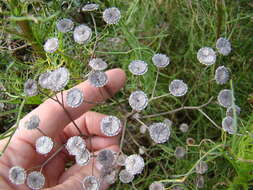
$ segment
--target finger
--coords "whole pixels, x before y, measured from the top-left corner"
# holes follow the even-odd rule
[[[48,136],[53,137],[61,132],[66,125],[71,122],[70,118],[66,114],[66,113],[59,104],[50,99],[48,99],[42,104],[30,113],[24,118],[20,122],[20,129],[15,133],[14,138],[18,138],[21,137],[32,143],[42,135],[36,130],[27,132],[27,130],[23,128],[24,122],[28,120],[33,114],[38,115],[41,121],[39,126],[41,130],[43,130]],[[108,82],[106,86],[100,89],[94,87],[90,85],[88,81],[86,81],[74,87],[81,90],[84,94],[84,99],[88,101],[95,102],[101,102],[108,98],[109,94],[113,95],[123,87],[125,82],[125,73],[120,69],[113,69],[106,72],[108,78]],[[92,108],[95,104],[84,103],[78,108],[74,108],[68,107],[65,103],[65,109],[68,111],[71,118],[76,119],[85,112]],[[66,90],[63,93],[63,98],[65,101],[66,94]],[[56,95],[60,97],[60,94]],[[101,93],[102,90],[103,96]]]

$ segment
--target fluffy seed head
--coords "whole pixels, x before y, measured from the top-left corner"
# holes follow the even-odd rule
[[[183,123],[181,124],[180,124],[179,128],[181,132],[186,133],[187,132],[189,128],[188,124],[184,123]]]
[[[121,170],[119,174],[119,178],[121,182],[127,184],[125,183],[129,183],[133,181],[134,177],[134,175],[129,172],[125,169],[123,170]]]
[[[39,127],[40,121],[40,119],[38,115],[32,115],[29,119],[29,120],[24,123],[24,127],[29,130],[35,129]]]
[[[50,138],[46,136],[41,136],[43,137],[39,137],[36,141],[35,148],[36,146],[36,151],[41,154],[48,154],[52,149],[54,144],[51,138]]]
[[[148,104],[148,99],[147,95],[142,91],[139,90],[132,92],[129,98],[129,104],[133,110],[140,111],[144,109],[145,109]]]
[[[59,43],[57,38],[51,38],[47,40],[44,45],[44,51],[48,52],[46,53],[51,53],[55,52],[58,48],[59,47]]]
[[[69,138],[66,145],[66,148],[70,155],[77,155],[81,153],[82,153],[82,151],[86,148],[86,144],[84,140],[79,136],[74,136],[70,138]]]
[[[73,108],[77,108],[78,107],[82,104],[84,100],[84,96],[82,91],[81,90],[77,88],[74,88],[72,89],[67,92],[66,99],[66,104],[71,107]]]
[[[199,49],[197,54],[197,58],[199,62],[205,65],[209,66],[215,63],[216,61],[216,54],[215,52],[212,48],[208,47],[202,47],[204,48]]]
[[[115,7],[110,7],[112,8],[108,8],[104,10],[103,15],[103,19],[106,23],[110,25],[113,24],[117,24],[119,21],[121,17],[121,14],[119,9]]]
[[[100,127],[102,133],[107,136],[114,136],[118,135],[121,130],[121,122],[117,117],[113,116],[107,116],[105,117],[101,120]]]
[[[218,39],[216,43],[216,47],[219,53],[226,56],[227,55],[231,52],[232,48],[231,49],[231,44],[228,39],[224,38],[223,39],[222,37]]]
[[[45,183],[45,178],[42,173],[35,171],[30,173],[29,173],[27,177],[27,182],[26,182],[28,187],[31,189],[36,190],[42,189]]]
[[[202,175],[198,175],[195,182],[196,183],[196,187],[199,189],[204,188],[204,182],[205,184],[204,177]]]
[[[226,108],[230,107],[231,106],[232,106],[233,101],[232,92],[231,90],[225,89],[223,90],[221,90],[218,95],[218,98],[217,98],[220,105]]]
[[[115,157],[114,159],[114,155],[112,151],[108,149],[106,149],[99,151],[99,152],[96,158],[96,159],[99,163],[105,167],[109,167],[113,164]]]
[[[100,188],[100,182],[98,178],[94,176],[87,176],[83,179],[82,184],[84,189],[87,190],[99,190]]]
[[[179,146],[177,147],[176,148],[174,154],[177,159],[180,159],[184,157],[186,153],[186,151],[184,147]]]
[[[72,20],[70,19],[64,18],[60,20],[59,20],[56,25],[56,26],[58,30],[59,31],[63,33],[69,32],[69,31],[73,30],[74,24]]]
[[[195,170],[196,168],[196,173],[201,174],[203,174],[207,172],[208,168],[208,166],[206,162],[205,161],[200,161],[196,166]]]
[[[106,69],[108,65],[107,64],[103,59],[99,58],[94,58],[89,61],[89,66],[94,70],[99,70],[101,71]]]
[[[12,167],[9,171],[9,179],[11,182],[12,183],[18,185],[24,184],[26,179],[26,172],[23,168],[18,166],[16,166]]]
[[[89,162],[91,155],[89,151],[87,150],[89,149],[85,149],[81,150],[76,156],[75,154],[75,158],[77,165],[82,166],[87,165]]]
[[[27,97],[28,96],[36,96],[38,93],[38,89],[37,82],[35,80],[29,79],[24,83],[24,91]]]
[[[132,174],[132,175],[139,174],[143,171],[144,167],[144,162],[143,158],[139,155],[135,154],[128,156],[125,161],[125,168],[128,172]]]
[[[67,84],[69,80],[69,76],[70,76],[68,69],[64,67],[61,67],[59,68],[50,73],[48,80],[49,80],[48,86],[49,84],[49,89],[56,92],[61,90],[64,89],[64,88]]]
[[[234,106],[230,106],[227,110],[226,112],[226,116],[234,117],[232,116],[234,116],[233,107]],[[237,116],[240,115],[241,109],[239,106],[235,105],[235,112]]]
[[[74,39],[75,42],[79,44],[84,44],[86,43],[91,39],[92,35],[92,31],[87,25],[81,24],[83,25],[80,25],[76,27],[75,27],[73,35]]]
[[[163,68],[167,66],[167,64],[168,66],[170,62],[170,58],[164,54],[163,54],[157,53],[159,54],[155,54],[152,58],[153,63],[156,67],[161,68]]]
[[[91,85],[98,88],[101,87],[105,86],[106,85],[108,81],[108,77],[107,77],[106,73],[105,73],[101,71],[95,71],[95,70],[91,72],[90,73],[88,77],[88,80]]]
[[[185,83],[181,80],[176,79],[172,81],[169,86],[169,92],[174,96],[179,97],[183,96],[187,93],[188,89],[188,87],[186,83]]]
[[[84,12],[88,12],[98,10],[99,6],[98,4],[90,3],[91,4],[87,4],[82,7],[82,11]]]
[[[223,130],[229,133],[230,134],[234,134],[236,133],[236,129],[234,125],[234,119],[230,116],[226,116],[228,117],[223,118],[222,122],[222,126]]]
[[[50,76],[52,72],[50,71],[46,71],[48,72],[42,73],[39,77],[39,78],[38,82],[41,87],[46,89],[50,89]]]
[[[129,64],[128,68],[131,73],[135,75],[143,75],[148,71],[148,67],[147,63],[141,60],[135,60],[133,61]]]
[[[154,182],[149,186],[149,190],[165,190],[165,188],[163,184],[159,182]]]
[[[156,122],[158,123],[153,123],[153,124],[149,126],[149,133],[152,140],[156,143],[164,143],[168,141],[170,136],[170,129],[166,124],[161,122]]]
[[[217,84],[225,84],[229,79],[229,70],[224,66],[220,66],[216,69],[215,74],[215,79]]]

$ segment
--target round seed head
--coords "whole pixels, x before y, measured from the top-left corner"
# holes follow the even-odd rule
[[[110,172],[110,174],[105,175],[104,178],[105,182],[107,182],[109,184],[114,184],[117,180],[117,172],[114,170]]]
[[[28,173],[27,179],[27,183],[26,181],[28,187],[31,189],[36,190],[42,189],[45,183],[45,178],[42,173],[35,171],[33,173],[32,171],[29,175]]]
[[[110,7],[112,8],[108,8],[104,10],[103,15],[103,19],[106,23],[110,25],[113,24],[117,24],[119,21],[121,17],[121,14],[119,9],[115,7]]]
[[[144,167],[144,162],[143,158],[139,155],[135,154],[128,156],[125,161],[125,168],[128,172],[132,174],[132,175],[139,174],[143,171]]]
[[[223,39],[222,37],[218,39],[216,43],[216,47],[219,53],[226,56],[227,55],[231,52],[232,48],[231,49],[231,44],[228,39],[224,38]]]
[[[208,168],[208,166],[206,162],[205,161],[200,161],[196,166],[195,170],[196,168],[196,173],[201,174],[203,174],[207,172]]]
[[[94,176],[87,176],[83,179],[82,184],[84,189],[87,190],[99,190],[100,188],[100,182],[98,178]]]
[[[132,92],[129,98],[129,104],[133,110],[140,111],[144,109],[145,109],[148,104],[148,99],[147,95],[142,91],[139,90]]]
[[[85,149],[81,150],[76,156],[75,154],[75,158],[77,165],[82,166],[87,165],[89,162],[91,156],[89,151],[87,150],[89,149]]]
[[[209,66],[215,63],[216,61],[216,54],[214,50],[212,48],[208,47],[204,47],[200,49],[199,50],[197,54],[197,58],[199,62],[205,65]]]
[[[84,44],[86,43],[91,39],[92,35],[92,30],[86,25],[83,24],[78,26],[74,29],[73,38],[74,36],[74,41],[79,44]]]
[[[88,12],[98,10],[99,6],[98,4],[90,3],[91,4],[87,4],[82,7],[82,11],[84,12]]]
[[[103,150],[99,151],[98,155],[97,155],[96,159],[99,163],[105,167],[109,167],[113,164],[115,157],[114,159],[114,155],[112,151],[108,149]]]
[[[86,144],[84,140],[79,136],[74,136],[70,138],[69,138],[66,145],[66,148],[70,155],[75,155],[75,156],[81,153],[82,153],[83,149],[84,151],[86,147]]]
[[[220,66],[216,69],[215,74],[215,79],[217,84],[225,84],[229,79],[229,70],[224,66]]]
[[[129,183],[133,181],[134,177],[134,175],[129,172],[125,169],[123,170],[121,170],[119,174],[119,178],[121,182],[127,184],[125,183]]]
[[[12,183],[18,185],[24,184],[26,179],[26,172],[23,168],[18,166],[16,166],[12,167],[9,171],[9,179],[11,182]]]
[[[187,132],[189,128],[188,124],[184,123],[183,123],[181,124],[180,124],[179,128],[181,132],[186,133]]]
[[[146,62],[139,60],[135,60],[133,61],[129,64],[128,68],[131,73],[135,75],[144,75],[148,70],[148,66]]]
[[[169,86],[169,92],[174,96],[179,97],[183,96],[187,93],[188,89],[188,87],[186,83],[185,83],[181,80],[176,79],[172,81]]]
[[[234,125],[234,121],[232,117],[229,116],[225,117],[222,121],[222,126],[223,130],[229,133],[230,134],[234,134],[236,133],[236,129]]]
[[[72,20],[70,19],[64,18],[60,20],[59,20],[56,25],[56,26],[58,30],[59,31],[63,33],[69,32],[69,31],[73,30],[74,26],[74,24]]]
[[[184,157],[186,153],[186,151],[184,147],[179,146],[177,147],[176,148],[174,154],[177,159],[180,159]]]
[[[226,112],[226,116],[234,117],[232,116],[234,116],[233,107],[234,106],[230,106],[227,110]],[[235,112],[237,116],[240,115],[241,109],[239,106],[235,105],[234,108],[235,108]]]
[[[140,132],[141,134],[145,134],[147,130],[147,127],[145,125],[141,125],[140,128]]]
[[[220,105],[226,108],[230,107],[231,106],[232,106],[233,101],[232,92],[231,90],[225,89],[223,90],[221,90],[218,95],[218,98],[217,98]]]
[[[91,85],[98,88],[101,87],[105,86],[106,85],[108,81],[108,77],[107,77],[106,73],[105,73],[101,71],[94,71],[90,72],[90,73],[88,77],[88,80]]]
[[[28,96],[36,96],[38,93],[38,89],[37,82],[35,80],[29,79],[25,82],[24,87],[24,91],[27,97]]]
[[[71,107],[73,108],[77,108],[78,107],[82,104],[84,100],[84,96],[82,91],[77,88],[74,88],[72,89],[67,92],[66,99],[66,104]]]
[[[59,47],[59,43],[57,38],[51,38],[47,40],[44,45],[44,51],[48,52],[46,53],[51,53],[55,52],[58,48]]]
[[[160,122],[156,123],[153,123],[153,124],[149,126],[149,133],[152,140],[156,143],[164,143],[168,141],[170,136],[170,130],[168,126],[164,123]]]
[[[39,77],[39,78],[38,82],[41,87],[46,89],[50,89],[50,76],[52,72],[50,71],[46,71],[48,72],[42,73]]]
[[[117,117],[113,116],[107,116],[105,117],[101,120],[100,127],[102,133],[107,136],[114,136],[118,135],[121,130],[121,122]]]
[[[67,84],[69,80],[69,74],[70,76],[68,69],[65,68],[65,67],[61,67],[57,69],[52,72],[51,73],[49,76],[48,81],[49,79],[49,89],[52,89],[50,90],[57,92],[55,91],[59,91],[63,89],[64,89],[64,88]]]
[[[125,154],[120,154],[116,159],[116,161],[117,165],[121,166],[125,166],[125,161],[127,157]]]
[[[173,123],[170,119],[164,119],[164,121],[163,121],[167,126],[171,128]]]
[[[34,129],[39,128],[40,120],[39,116],[37,115],[32,115],[29,119],[29,120],[24,123],[24,127],[29,130],[33,130]]]
[[[36,151],[41,154],[48,154],[52,149],[54,144],[51,138],[50,138],[46,136],[41,136],[43,137],[39,137],[36,141],[35,148],[36,146]]]
[[[195,143],[195,139],[191,138],[187,138],[186,140],[186,144],[191,146],[192,145],[196,144]]]
[[[165,190],[165,188],[163,184],[159,182],[154,182],[149,186],[149,190]]]
[[[164,54],[162,54],[158,53],[160,54],[155,54],[152,58],[153,63],[156,67],[161,68],[163,68],[167,66],[167,64],[168,66],[170,62],[170,58]]]
[[[204,182],[205,184],[204,177],[202,175],[198,175],[195,182],[196,183],[196,187],[200,189],[203,188],[204,188]]]
[[[100,58],[94,58],[89,61],[89,66],[94,70],[99,70],[101,71],[106,69],[107,67],[107,63]]]

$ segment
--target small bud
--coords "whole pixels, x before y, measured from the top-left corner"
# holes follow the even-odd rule
[[[157,122],[159,123],[153,123],[153,124],[149,126],[149,133],[152,140],[156,143],[164,143],[168,141],[170,136],[170,131],[169,127],[165,124],[161,122]]]
[[[223,130],[229,133],[230,134],[234,134],[236,133],[236,129],[234,125],[234,119],[230,116],[225,117],[222,121],[222,126]]]
[[[189,128],[188,124],[184,123],[183,123],[181,124],[180,124],[179,128],[181,132],[186,133],[187,132]]]
[[[208,66],[213,65],[216,61],[216,54],[215,52],[212,48],[208,47],[204,47],[200,49],[199,50],[197,54],[197,58],[199,62],[203,64]]]
[[[167,66],[168,64],[169,66],[170,61],[169,57],[164,54],[155,54],[152,58],[153,63],[156,67],[161,68],[163,68]]]
[[[140,132],[141,134],[145,134],[147,130],[147,127],[145,125],[141,125],[140,128]]]
[[[225,56],[226,56],[231,52],[232,48],[231,49],[231,44],[228,39],[224,38],[223,39],[222,37],[218,39],[216,43],[216,47],[219,53]]]
[[[226,83],[229,79],[229,70],[224,66],[220,66],[216,69],[215,73],[215,77],[216,83],[221,85]]]
[[[91,85],[98,88],[101,87],[105,86],[108,82],[108,78],[106,74],[107,73],[105,73],[101,71],[95,71],[95,70],[91,72],[90,73],[88,77],[88,80]]]
[[[75,155],[76,164],[80,166],[84,166],[88,164],[91,156],[89,151],[87,150],[89,149],[85,149],[81,150],[78,154]]]
[[[165,190],[165,188],[163,184],[159,182],[154,182],[149,186],[149,190]]]
[[[109,136],[109,137],[118,135],[120,133],[121,129],[121,122],[117,117],[113,116],[108,116],[104,117],[101,121],[100,126],[101,131],[105,136]]]
[[[39,137],[36,141],[35,148],[36,146],[36,151],[41,154],[48,154],[52,149],[54,145],[54,144],[51,138],[50,138],[46,136],[41,136],[43,137]]]
[[[129,71],[134,75],[143,75],[148,71],[148,67],[147,63],[141,60],[135,60],[131,62],[128,67]]]
[[[187,93],[188,89],[188,87],[186,83],[185,83],[181,80],[176,79],[172,81],[169,86],[169,92],[174,96],[179,97],[183,96]]]
[[[100,182],[98,178],[94,176],[87,176],[83,179],[82,184],[84,189],[87,190],[99,190],[100,188]]]
[[[119,21],[121,17],[121,14],[119,9],[115,7],[112,7],[110,8],[105,9],[104,13],[103,11],[103,19],[106,23],[110,25],[113,24],[117,24]]]
[[[47,53],[51,53],[55,52],[58,48],[59,47],[59,43],[57,38],[51,38],[47,40],[44,45],[44,49]]]
[[[36,96],[38,93],[38,87],[36,81],[31,79],[29,79],[25,82],[24,87],[24,91],[27,97],[28,96]]]
[[[12,167],[9,171],[9,179],[11,182],[12,183],[18,185],[24,184],[26,179],[26,172],[23,168],[18,166],[16,166]]]
[[[83,24],[78,26],[74,29],[73,38],[74,36],[74,41],[79,44],[84,44],[88,42],[88,40],[89,42],[92,36],[92,30],[87,26]]]
[[[77,88],[74,88],[72,89],[67,92],[66,99],[66,103],[69,107],[76,108],[80,106],[83,102],[84,100],[84,96],[82,91]]]
[[[139,154],[141,155],[145,154],[146,150],[145,152],[145,148],[146,147],[142,146],[140,147],[139,148]]]
[[[207,172],[208,168],[208,166],[206,162],[205,161],[200,161],[196,166],[195,170],[196,168],[196,173],[201,174],[203,174]]]
[[[134,177],[134,175],[129,172],[125,169],[123,170],[121,170],[119,174],[119,178],[121,182],[127,184],[125,183],[129,183],[133,181]]]
[[[138,174],[139,174],[143,171],[144,167],[144,162],[143,158],[139,155],[135,154],[128,156],[125,161],[125,167],[127,171],[133,175]]]
[[[177,159],[180,159],[184,157],[186,153],[186,151],[184,147],[179,146],[177,147],[176,148],[174,154]]]
[[[190,146],[195,144],[195,139],[191,138],[187,138],[186,140],[186,144]]]
[[[233,99],[232,95],[232,91],[227,89],[223,89],[225,90],[221,90],[218,95],[218,98],[217,98],[220,105],[226,108],[230,107],[231,106],[232,106]]]
[[[42,173],[35,171],[30,173],[29,173],[27,178],[27,182],[26,182],[28,187],[34,190],[37,190],[42,189],[45,183],[45,178]]]
[[[107,69],[108,66],[106,62],[104,61],[102,60],[104,59],[98,58],[94,58],[89,61],[89,65],[93,70],[97,70],[101,71]]]
[[[145,109],[148,104],[148,99],[147,95],[142,91],[138,90],[133,92],[132,92],[129,98],[129,104],[132,108],[133,110],[140,111],[144,109]]]
[[[114,161],[115,157],[114,159],[114,155],[112,151],[108,149],[106,149],[99,151],[99,152],[96,158],[96,159],[99,163],[105,167],[108,167],[112,165]]]
[[[86,148],[86,144],[84,140],[79,136],[74,136],[70,138],[69,138],[66,145],[66,149],[67,149],[70,155],[75,155],[75,156],[81,153],[82,153],[82,151]]]
[[[29,119],[29,120],[24,123],[24,127],[29,130],[33,130],[34,129],[39,128],[40,120],[39,116],[35,115],[32,115]]]
[[[99,6],[98,4],[90,3],[91,4],[87,4],[82,7],[82,11],[85,12],[89,12],[93,11],[98,10]]]
[[[70,19],[64,18],[60,20],[59,20],[56,25],[56,26],[58,30],[59,31],[63,33],[69,32],[69,31],[73,30],[74,24],[72,20]]]

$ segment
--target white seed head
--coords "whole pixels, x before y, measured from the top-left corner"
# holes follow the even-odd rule
[[[208,47],[204,47],[200,49],[199,49],[197,54],[197,58],[199,62],[203,64],[208,66],[213,65],[216,61],[216,54],[214,50],[212,48]]]
[[[104,10],[103,15],[103,19],[106,23],[110,25],[113,24],[117,24],[119,21],[121,17],[121,14],[119,9],[115,7],[110,7],[112,8],[108,8]]]
[[[179,128],[181,132],[186,133],[187,132],[189,128],[188,124],[184,123],[183,123],[181,124],[180,124]]]
[[[145,125],[141,125],[140,128],[140,132],[141,134],[145,134],[147,130],[147,127]]]
[[[228,117],[223,118],[222,122],[222,126],[223,130],[229,133],[230,134],[234,134],[236,133],[236,129],[234,125],[234,119],[230,116],[226,116]]]
[[[168,141],[170,136],[170,129],[166,124],[161,122],[156,122],[158,123],[153,123],[153,124],[149,126],[149,133],[152,140],[156,143],[164,143]]]
[[[227,109],[226,113],[226,117],[227,116],[233,117],[234,115],[233,106],[231,106]],[[235,112],[237,116],[239,116],[241,111],[241,108],[239,106],[235,105],[234,109],[235,107]]]
[[[158,53],[159,54],[155,54],[152,58],[153,63],[156,67],[161,68],[163,68],[167,66],[168,64],[169,66],[170,60],[170,59],[167,55]]]
[[[87,176],[83,179],[82,184],[84,189],[87,190],[99,190],[100,188],[100,181],[97,177],[93,176]]]
[[[91,4],[87,4],[82,7],[82,11],[84,12],[88,12],[98,10],[99,6],[100,5],[93,3],[89,3]]]
[[[59,20],[56,25],[56,26],[58,30],[59,31],[63,33],[69,32],[69,31],[73,30],[74,26],[74,24],[72,20],[70,19],[64,18],[60,20]]]
[[[105,167],[109,167],[112,166],[113,163],[115,158],[114,155],[114,154],[111,150],[107,149],[106,149],[99,151],[99,153],[97,155],[96,159],[99,163]]]
[[[69,107],[76,108],[78,107],[83,103],[84,99],[84,95],[82,91],[80,89],[76,88],[73,88],[67,92],[66,99],[66,103]]]
[[[139,154],[141,155],[145,154],[146,151],[144,146],[140,146],[142,147],[139,147]]]
[[[217,98],[220,105],[226,108],[230,107],[231,106],[232,106],[233,101],[232,92],[231,90],[225,89],[223,90],[221,90],[218,95],[218,98]]]
[[[196,166],[195,170],[196,168],[196,173],[201,174],[203,174],[207,172],[208,168],[208,166],[206,162],[205,161],[200,161]]]
[[[81,24],[83,25],[80,25],[76,27],[75,27],[73,35],[74,39],[75,42],[79,44],[84,44],[88,42],[88,40],[89,42],[92,36],[92,31],[87,25]]]
[[[224,66],[220,66],[216,69],[215,74],[215,79],[217,84],[221,84],[221,85],[226,83],[229,79],[229,70]]]
[[[49,84],[49,89],[56,92],[61,90],[64,89],[64,88],[67,84],[69,80],[69,76],[70,76],[68,69],[64,67],[61,67],[51,72],[51,74],[50,74],[48,79],[49,81],[48,86]]]
[[[38,89],[37,82],[35,80],[29,79],[24,83],[24,91],[27,97],[28,96],[36,96],[38,93]]]
[[[47,40],[44,45],[44,51],[48,52],[46,53],[51,53],[55,52],[58,48],[59,47],[59,43],[57,38],[51,38]]]
[[[52,149],[54,145],[54,144],[51,138],[50,138],[46,136],[41,136],[43,137],[39,137],[36,141],[35,145],[36,149],[37,152],[41,154],[48,154]]]
[[[204,188],[205,180],[204,182],[204,177],[202,175],[198,175],[195,182],[196,183],[196,187],[199,189]]]
[[[82,153],[83,149],[84,151],[86,147],[86,144],[84,140],[85,139],[83,139],[79,136],[74,136],[70,138],[69,138],[66,145],[66,148],[70,155],[75,155],[75,156],[81,153]]]
[[[226,56],[227,55],[231,52],[232,48],[231,49],[231,44],[228,39],[224,38],[223,39],[222,37],[218,39],[216,43],[216,47],[219,53]]]
[[[103,118],[100,123],[100,128],[102,133],[107,136],[115,136],[119,134],[121,130],[121,122],[117,117],[113,116],[107,116]]]
[[[165,190],[165,189],[164,185],[160,182],[153,182],[151,185],[150,183],[149,190]]]
[[[135,75],[144,75],[148,70],[148,64],[145,62],[141,60],[135,60],[133,61],[129,64],[128,68],[131,73]]]
[[[88,164],[90,160],[91,155],[89,151],[87,150],[89,149],[85,149],[81,150],[77,155],[75,155],[76,164],[80,166],[84,166]]]
[[[186,151],[184,147],[179,146],[177,147],[176,148],[174,154],[177,159],[180,159],[184,157],[186,153]]]
[[[185,83],[181,80],[176,79],[172,81],[169,86],[169,92],[174,96],[179,97],[183,96],[187,93],[188,89],[188,87],[186,83]]]
[[[9,171],[9,179],[11,182],[12,183],[18,185],[24,184],[26,179],[26,172],[23,168],[18,166],[16,166],[12,167]]]
[[[27,183],[26,181],[27,186],[31,189],[36,190],[42,189],[45,183],[45,178],[43,174],[39,172],[35,171],[30,173],[29,173],[27,177]]]
[[[99,58],[94,58],[89,61],[89,66],[94,70],[99,70],[101,71],[107,69],[108,64],[107,66],[107,64],[103,59]]]
[[[32,115],[29,119],[29,120],[24,123],[24,127],[29,130],[30,130],[34,129],[39,128],[40,120],[39,116],[37,115]]]
[[[118,166],[125,166],[125,161],[127,157],[125,154],[121,154],[117,157],[116,158],[116,162]]]
[[[139,174],[143,171],[144,167],[144,162],[143,158],[139,155],[135,154],[128,156],[125,161],[125,168],[128,172],[132,174],[132,175]]]
[[[125,169],[123,170],[121,170],[119,174],[119,178],[121,182],[126,184],[132,182],[134,178],[134,175],[129,172]]]
[[[133,110],[140,111],[146,108],[148,104],[148,99],[147,95],[142,91],[138,90],[133,92],[132,92],[129,98],[129,104]]]
[[[88,80],[91,85],[98,88],[101,87],[105,86],[108,82],[108,78],[105,72],[99,71],[95,71],[95,70],[91,72],[90,73],[88,77]]]
[[[46,89],[50,89],[50,76],[52,72],[50,71],[46,71],[48,72],[42,73],[39,77],[39,78],[38,82],[41,87]]]
[[[166,118],[166,120],[165,118],[163,122],[167,125],[167,126],[171,128],[173,123],[171,120]]]

